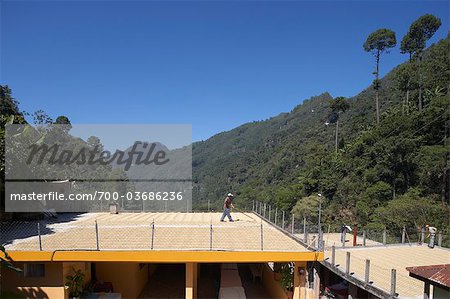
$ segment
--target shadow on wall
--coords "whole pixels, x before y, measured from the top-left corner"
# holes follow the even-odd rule
[[[41,288],[37,287],[38,288],[29,289],[17,290],[16,293],[10,292],[1,292],[0,294],[0,298],[5,299],[22,299],[29,298],[44,299],[48,299],[49,297]]]

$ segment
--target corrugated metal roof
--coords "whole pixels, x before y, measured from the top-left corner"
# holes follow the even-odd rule
[[[426,266],[408,267],[406,268],[410,273],[422,278],[441,285],[448,287],[450,287],[450,264],[444,264],[442,265],[434,265]]]

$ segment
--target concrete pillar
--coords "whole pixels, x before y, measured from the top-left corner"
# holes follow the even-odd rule
[[[197,297],[197,274],[198,268],[197,270],[198,264],[196,263],[186,263],[186,281],[185,298],[188,299],[196,299]]]
[[[350,252],[346,252],[346,267],[345,269],[347,276],[350,272],[350,263],[351,261]]]
[[[358,295],[358,287],[355,285],[351,283],[349,283],[348,292],[349,290],[348,298],[352,298],[353,299],[359,298]]]
[[[295,262],[294,265],[294,290],[293,299],[300,299],[301,297],[301,288],[304,288],[306,285],[306,279],[307,271],[306,262]]]
[[[370,281],[370,260],[368,259],[366,259],[365,266],[365,282],[367,285]]]
[[[391,297],[392,298],[396,297],[396,269],[392,269],[391,272],[391,289],[390,293]]]
[[[425,282],[424,285],[424,294],[423,298],[425,299],[429,299],[430,297],[430,284],[429,282]]]

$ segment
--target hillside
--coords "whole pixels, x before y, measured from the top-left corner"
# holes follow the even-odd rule
[[[417,158],[429,146],[441,149],[445,164],[448,151],[447,134],[444,129],[448,127],[442,114],[448,113],[448,60],[449,38],[427,48],[420,66],[423,77],[423,90],[426,95],[426,106],[421,112],[416,108],[417,89],[409,91],[411,99],[407,110],[405,106],[405,93],[399,86],[401,71],[411,62],[406,62],[390,71],[381,81],[380,99],[382,116],[381,124],[377,127],[374,122],[374,89],[372,85],[348,100],[350,108],[340,116],[339,151],[334,153],[335,124],[324,125],[331,113],[330,106],[331,96],[327,92],[306,100],[288,113],[283,113],[269,119],[245,124],[230,131],[218,134],[205,141],[193,143],[194,206],[198,209],[205,209],[209,200],[212,208],[220,209],[223,196],[229,191],[237,193],[237,201],[240,206],[251,207],[251,201],[255,199],[264,201],[288,210],[292,209],[299,199],[320,192],[326,195],[329,209],[334,209],[334,216],[361,221],[363,213],[357,209],[358,202],[370,195],[368,209],[382,208],[390,201],[404,194],[410,194],[414,191],[418,197],[430,198],[449,203],[448,184],[443,181],[444,186],[427,187],[420,172],[431,165],[419,165]],[[413,135],[409,141],[412,145],[399,155],[401,137]],[[362,153],[355,154],[352,150],[358,144]],[[423,136],[434,128],[436,136]],[[445,165],[441,177],[449,172]],[[427,127],[430,123],[424,123],[425,118],[434,123]],[[382,196],[383,203],[378,202],[376,198]],[[408,171],[410,178],[404,178]],[[365,139],[372,135],[370,142]],[[385,161],[390,156],[392,161]],[[361,163],[356,167],[355,162]]]

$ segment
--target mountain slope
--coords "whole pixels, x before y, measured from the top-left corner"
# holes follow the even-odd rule
[[[380,134],[380,140],[384,138],[380,130],[384,130],[386,125],[396,120],[388,118],[392,111],[403,110],[404,92],[399,88],[397,80],[402,64],[387,74],[381,81],[382,87],[380,94],[380,99],[383,124],[378,128],[374,128],[374,91],[372,87],[367,88],[357,95],[348,99],[351,108],[340,117],[340,152],[334,155],[334,140],[335,128],[334,124],[324,125],[330,112],[329,105],[332,98],[327,92],[306,100],[291,111],[263,121],[248,123],[229,131],[218,134],[205,141],[193,143],[194,207],[205,209],[209,200],[213,208],[220,208],[220,202],[227,191],[237,192],[237,199],[241,206],[251,206],[251,200],[257,199],[273,203],[283,209],[291,209],[299,198],[321,190],[328,191],[328,199],[336,202],[339,197],[334,194],[343,187],[337,180],[350,180],[355,174],[348,174],[354,170],[344,170],[336,168],[336,159],[347,161],[345,149],[367,134]],[[445,94],[448,86],[448,48],[449,38],[429,47],[421,64],[424,80],[423,89],[431,92],[437,88],[441,88]],[[397,118],[405,117],[409,126],[403,129],[413,131],[421,116],[414,112]],[[388,183],[391,195],[397,195],[408,191],[413,185],[398,189]],[[357,197],[356,191],[346,190],[346,197]],[[361,184],[364,193],[370,186],[367,180]],[[417,89],[409,91],[413,100],[417,98]],[[411,154],[415,155],[421,148],[413,148]],[[388,180],[380,175],[379,180]],[[378,169],[380,165],[371,166]],[[352,209],[356,210],[354,202]]]

